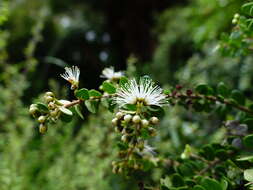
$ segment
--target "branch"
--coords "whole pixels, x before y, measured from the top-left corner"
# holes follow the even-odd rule
[[[169,98],[180,98],[197,99],[205,99],[215,102],[220,102],[220,103],[228,105],[233,107],[237,109],[247,113],[253,115],[253,111],[246,107],[241,105],[235,104],[234,103],[230,101],[225,99],[223,100],[218,98],[214,96],[210,96],[198,95],[194,94],[196,95],[179,94],[171,94],[173,95],[168,95]]]

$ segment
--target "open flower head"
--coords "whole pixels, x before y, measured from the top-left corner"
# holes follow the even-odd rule
[[[119,71],[120,72],[115,72],[113,67],[108,67],[110,68],[105,68],[102,72],[102,73],[101,77],[103,78],[107,78],[109,80],[117,80],[121,78],[123,76],[124,76],[123,72]]]
[[[74,66],[70,67],[65,67],[65,73],[60,75],[60,76],[66,80],[71,83],[71,89],[73,90],[78,88],[79,82],[80,71],[78,67],[77,66]]]
[[[169,103],[168,102],[165,95],[163,94],[163,90],[153,82],[151,78],[145,77],[141,77],[139,81],[137,83],[136,79],[131,79],[117,90],[115,99],[114,99],[117,104],[121,107],[127,104],[136,104],[141,103],[146,106],[151,105],[160,106],[160,107],[165,105]]]

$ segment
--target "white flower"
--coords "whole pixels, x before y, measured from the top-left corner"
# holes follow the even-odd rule
[[[65,67],[65,73],[60,75],[60,76],[66,80],[71,83],[72,86],[71,87],[72,90],[78,88],[79,82],[80,71],[78,67],[77,66],[73,66],[71,67]]]
[[[163,91],[159,86],[155,85],[152,79],[145,77],[141,77],[139,81],[137,83],[136,79],[132,79],[130,80],[118,89],[116,93],[116,97],[114,99],[117,104],[121,107],[127,104],[133,104],[142,103],[145,105],[149,105],[162,106],[168,104],[166,97],[163,93]]]
[[[105,68],[102,72],[102,73],[101,77],[104,78],[106,78],[110,80],[115,80],[119,79],[123,76],[124,76],[123,72],[119,71],[120,72],[115,72],[113,67],[108,67],[110,68]]]

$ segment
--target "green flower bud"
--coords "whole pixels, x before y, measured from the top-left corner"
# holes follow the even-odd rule
[[[47,92],[46,91],[45,96],[49,96],[54,97],[54,93],[52,92]]]
[[[118,123],[118,119],[117,118],[113,118],[112,121],[112,123],[115,127]]]
[[[138,123],[142,120],[141,119],[139,115],[135,115],[132,119],[132,120],[134,123]]]
[[[37,108],[37,105],[36,104],[32,104],[31,103],[30,108],[33,107]]]
[[[51,96],[45,96],[45,101],[48,103],[53,101],[55,99]]]
[[[152,117],[150,120],[151,123],[155,125],[159,123],[159,119],[156,117]]]
[[[44,116],[40,116],[38,119],[39,124],[40,123],[44,123],[46,121],[46,117]]]
[[[54,110],[50,112],[50,116],[55,117],[58,115],[59,111],[57,108],[56,110]]]
[[[48,105],[49,109],[51,109],[51,110],[55,108],[55,104],[52,102],[51,101]]]
[[[121,139],[123,142],[127,142],[127,138],[128,140],[127,135],[123,135],[121,138]]]
[[[124,114],[121,112],[117,112],[116,114],[116,118],[121,119],[122,118]]]
[[[39,128],[39,132],[43,134],[47,131],[47,126],[43,124],[40,124]]]
[[[144,118],[141,122],[141,123],[143,127],[147,127],[149,125],[149,121],[148,121],[145,119]]]
[[[129,122],[132,118],[133,117],[129,114],[128,114],[124,116],[124,120],[125,122]]]
[[[239,19],[234,18],[232,21],[232,24],[237,24],[238,20]]]
[[[237,12],[234,16],[235,19],[238,19],[240,16]]]
[[[33,115],[38,111],[37,107],[31,106],[30,105],[29,112],[32,116]]]

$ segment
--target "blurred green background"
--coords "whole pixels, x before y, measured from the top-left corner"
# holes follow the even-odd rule
[[[152,0],[74,0],[0,0],[0,190],[7,190],[95,190],[138,189],[138,178],[148,178],[151,185],[169,172],[165,169],[157,169],[144,173],[137,173],[135,179],[122,177],[111,172],[111,161],[116,157],[115,136],[110,123],[112,115],[103,109],[99,114],[92,116],[86,113],[85,121],[77,119],[68,124],[59,123],[51,127],[46,135],[39,135],[37,125],[29,115],[28,110],[29,104],[37,100],[43,92],[51,90],[61,98],[71,98],[71,94],[64,80],[59,77],[65,66],[76,65],[81,68],[81,85],[87,88],[97,88],[102,80],[99,76],[104,67],[113,66],[118,70],[126,70],[131,76],[148,75],[165,87],[178,84],[189,87],[199,83],[207,83],[214,85],[221,81],[231,88],[240,88],[247,95],[252,95],[252,55],[231,56],[223,55],[216,50],[223,33],[229,33],[232,28],[231,22],[233,15],[240,10],[243,0],[179,0],[175,1],[163,0],[156,1]],[[156,151],[163,156],[182,154],[185,144],[192,144],[197,147],[206,142],[220,141],[224,132],[216,126],[221,123],[220,116],[207,114],[201,116],[179,108],[169,108],[161,124],[159,135],[153,139],[152,144],[157,147]]]

